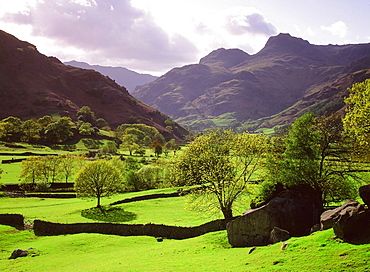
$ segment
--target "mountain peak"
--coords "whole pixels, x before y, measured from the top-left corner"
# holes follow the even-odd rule
[[[239,49],[230,49],[220,48],[218,49],[213,51],[209,54],[200,60],[199,64],[203,64],[204,65],[221,67],[225,68],[229,68],[238,64],[244,61],[251,56],[247,53]]]
[[[281,33],[276,36],[273,36],[269,38],[265,46],[258,54],[263,55],[261,54],[265,54],[274,53],[272,54],[281,53],[287,53],[291,54],[293,53],[301,55],[301,54],[309,48],[315,47],[312,45],[307,41],[301,38],[294,37],[287,33]]]

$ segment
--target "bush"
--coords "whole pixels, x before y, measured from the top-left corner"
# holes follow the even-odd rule
[[[261,185],[260,190],[251,200],[250,207],[253,209],[260,207],[266,204],[284,190],[284,186],[280,183],[276,183],[278,184],[268,181],[264,181]]]

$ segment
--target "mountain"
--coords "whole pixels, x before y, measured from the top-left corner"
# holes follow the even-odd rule
[[[155,127],[165,135],[170,136],[165,129],[167,116],[131,96],[125,88],[119,85],[113,80],[93,70],[88,70],[65,65],[54,57],[48,57],[38,52],[35,46],[27,42],[21,41],[6,32],[0,31],[0,119],[13,116],[25,119],[36,118],[46,115],[57,114],[61,116],[68,116],[75,120],[77,111],[83,106],[89,106],[98,118],[104,118],[113,128],[121,124],[136,121]],[[176,138],[182,138],[190,133],[187,130],[175,123],[173,133]]]
[[[301,112],[309,109],[322,101],[317,100],[324,89],[336,84],[340,78],[351,77],[350,75],[363,69],[370,69],[369,58],[361,59],[370,55],[370,44],[339,45],[313,45],[300,38],[293,37],[288,34],[280,34],[269,38],[264,48],[255,55],[250,55],[238,49],[218,49],[201,59],[199,63],[173,69],[153,82],[136,88],[132,95],[150,105],[167,114],[180,123],[192,129],[204,129],[214,126],[247,128],[251,124],[256,128],[262,125],[270,127],[292,122],[294,117],[293,111]],[[325,101],[334,103],[336,98],[334,91]],[[316,99],[315,103],[302,103],[308,99]],[[281,112],[285,116],[282,119],[277,115]],[[288,117],[286,109],[290,109]],[[308,106],[302,109],[302,105]]]
[[[143,85],[147,83],[151,82],[157,79],[157,77],[147,74],[141,74],[123,67],[115,67],[95,65],[91,65],[84,62],[80,62],[73,60],[74,61],[64,62],[64,64],[80,68],[87,69],[92,69],[99,72],[104,75],[108,76],[116,81],[119,85],[124,86],[130,93],[134,90],[136,86]]]

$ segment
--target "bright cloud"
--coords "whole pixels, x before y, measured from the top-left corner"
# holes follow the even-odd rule
[[[150,15],[139,9],[132,7],[129,0],[76,0],[72,1],[62,0],[40,2],[25,13],[7,13],[2,19],[6,21],[22,25],[32,25],[32,35],[40,37],[47,37],[56,41],[63,47],[73,47],[84,50],[87,54],[95,54],[115,62],[129,63],[137,68],[145,66],[148,70],[172,68],[175,64],[193,61],[197,51],[195,46],[186,38],[178,34],[170,36],[154,22]]]
[[[329,31],[332,35],[337,36],[341,38],[343,38],[348,35],[348,30],[349,30],[346,24],[342,21],[338,21],[328,26],[321,26],[321,30]]]
[[[276,34],[276,28],[272,24],[267,22],[263,15],[259,10],[252,8],[238,7],[230,9],[229,13],[226,17],[226,28],[230,33],[234,35],[251,34],[258,34],[262,35],[269,36]]]

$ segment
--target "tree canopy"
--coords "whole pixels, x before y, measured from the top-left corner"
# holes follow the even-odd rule
[[[178,156],[172,169],[173,173],[173,177],[176,185],[202,185],[198,189],[194,191],[196,196],[201,197],[207,197],[207,201],[203,203],[209,207],[215,207],[223,213],[225,219],[229,219],[233,218],[232,208],[235,201],[240,195],[247,192],[247,184],[251,179],[252,174],[257,170],[264,153],[267,139],[265,135],[250,134],[246,133],[240,134],[235,134],[229,130],[216,130],[198,137]]]
[[[82,169],[78,172],[75,181],[75,189],[79,197],[93,197],[97,198],[97,207],[101,207],[101,197],[108,197],[116,193],[122,189],[122,178],[119,170],[111,162],[102,160],[97,161],[89,162],[84,165]]]

